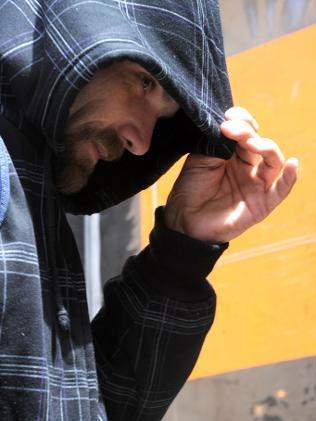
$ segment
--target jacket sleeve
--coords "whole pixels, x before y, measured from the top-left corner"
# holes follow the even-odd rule
[[[210,245],[193,239],[165,227],[163,221],[163,207],[156,210],[156,224],[150,236],[150,244],[140,254],[129,259],[126,263],[121,275],[106,283],[104,294],[105,301],[104,305],[92,323],[100,390],[106,407],[109,421],[157,421],[161,419],[190,374],[198,357],[206,335],[212,324],[215,314],[216,294],[205,278],[228,245]]]

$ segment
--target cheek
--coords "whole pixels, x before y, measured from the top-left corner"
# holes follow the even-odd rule
[[[112,126],[116,124],[123,118],[127,116],[129,112],[131,102],[124,98],[106,98],[105,100],[99,101],[93,109],[88,110],[87,117],[88,120],[102,123],[102,127],[108,127]]]
[[[71,145],[69,149],[67,154],[69,162],[71,162],[77,165],[85,167],[94,167],[97,161],[96,152],[94,147],[91,142],[87,141],[82,141]]]
[[[138,120],[144,117],[144,109],[148,108],[147,104],[145,104],[144,98],[141,98],[129,89],[121,85],[117,86],[115,84],[107,89],[104,85],[102,89],[96,90],[92,96],[92,89],[84,104],[73,114],[68,127],[68,132],[72,132],[80,129],[80,127],[86,124],[92,124],[99,129],[103,129],[109,127],[115,128],[128,121]]]
[[[91,162],[91,166],[92,164],[93,166],[97,163],[98,159],[98,152],[95,146],[92,142],[85,142],[78,148],[77,155],[78,157],[86,162]]]

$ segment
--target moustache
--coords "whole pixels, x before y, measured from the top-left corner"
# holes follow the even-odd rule
[[[123,140],[119,136],[115,130],[111,128],[103,128],[97,127],[91,123],[88,123],[78,128],[75,132],[66,133],[65,141],[66,139],[66,148],[68,147],[69,151],[74,150],[79,143],[93,142],[98,146],[100,146],[99,151],[100,149],[101,159],[108,161],[113,161],[117,160],[121,158],[124,152],[125,148]]]

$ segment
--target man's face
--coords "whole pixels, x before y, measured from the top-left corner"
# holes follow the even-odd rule
[[[58,184],[61,191],[67,194],[76,192],[86,185],[89,177],[98,161],[103,160],[109,161],[118,160],[122,155],[125,149],[136,155],[144,155],[149,149],[154,128],[158,119],[172,117],[179,108],[178,104],[170,97],[153,77],[139,64],[129,61],[121,61],[113,64],[105,69],[97,71],[92,80],[78,94],[71,108],[65,131],[66,156],[64,168],[59,177]]]

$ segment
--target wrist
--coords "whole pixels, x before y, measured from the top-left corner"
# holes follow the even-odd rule
[[[204,242],[211,245],[214,244],[218,244],[220,245],[228,243],[230,240],[215,230],[213,232],[208,229],[206,231],[204,226],[200,223],[196,224],[197,219],[194,214],[194,211],[185,211],[183,210],[178,212],[166,205],[164,209],[164,222],[166,227],[172,230],[182,234],[196,240]]]
[[[183,215],[181,212],[171,211],[167,204],[164,208],[163,217],[164,223],[167,228],[185,235],[187,235],[186,230],[184,226]]]
[[[206,278],[224,251],[228,248],[228,244],[210,244],[206,242],[200,241],[181,233],[167,227],[164,220],[164,208],[161,207],[156,210],[156,219],[155,226],[150,235],[150,243],[137,257],[133,262],[142,278],[146,280],[146,284],[159,293],[170,298],[188,302],[200,301],[209,298],[212,289]]]

